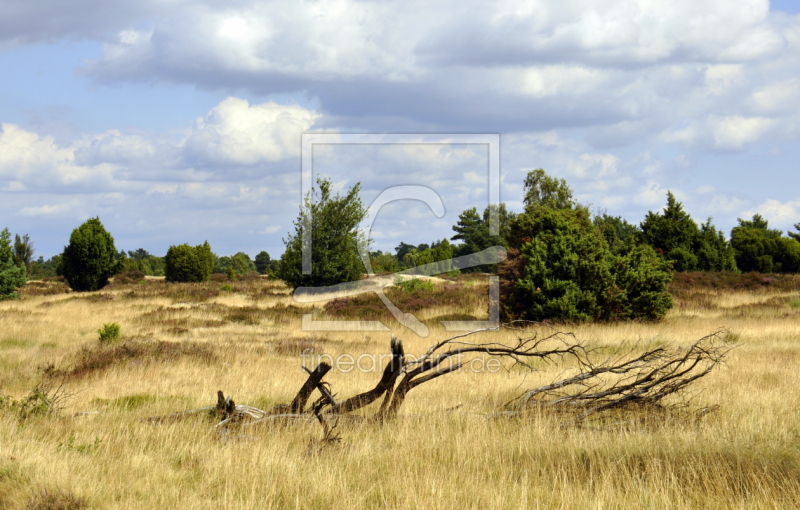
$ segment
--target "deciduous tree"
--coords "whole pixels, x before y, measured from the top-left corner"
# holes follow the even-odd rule
[[[294,223],[295,231],[284,240],[286,250],[281,258],[278,276],[293,288],[327,286],[359,280],[366,269],[360,257],[360,250],[367,251],[369,241],[359,229],[359,225],[365,217],[367,212],[359,196],[360,184],[356,184],[343,195],[332,195],[331,182],[327,179],[319,178],[315,187],[305,198],[298,217]],[[310,229],[310,250],[312,266],[312,274],[302,274],[303,234],[306,228]]]

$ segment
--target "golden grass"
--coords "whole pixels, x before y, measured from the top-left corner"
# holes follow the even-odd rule
[[[340,424],[341,443],[310,454],[321,433],[318,423],[246,430],[246,437],[224,442],[214,432],[214,422],[202,417],[156,426],[141,422],[139,418],[214,404],[219,388],[239,402],[264,409],[291,399],[304,379],[302,352],[310,364],[314,355],[388,353],[389,333],[302,332],[301,313],[313,312],[316,318],[332,319],[321,303],[297,304],[279,283],[261,281],[233,282],[229,292],[219,283],[178,286],[148,279],[144,284],[119,285],[89,294],[24,295],[21,301],[0,302],[0,394],[22,400],[42,377],[40,368],[52,364],[63,372],[76,367],[82,356],[110,356],[114,363],[69,378],[66,387],[72,395],[57,415],[35,415],[21,421],[13,410],[0,411],[0,508],[93,508],[540,508],[799,508],[800,504],[800,309],[800,294],[782,289],[716,290],[704,287],[683,293],[664,322],[592,324],[561,328],[594,345],[618,346],[625,343],[686,345],[723,326],[736,344],[723,368],[700,381],[694,399],[700,404],[719,404],[719,410],[696,423],[680,422],[621,430],[560,429],[554,418],[490,419],[484,417],[524,389],[554,380],[565,367],[538,363],[537,372],[527,373],[518,368],[492,373],[463,370],[413,389],[395,422],[384,425]],[[485,286],[478,280],[463,279],[457,299],[425,308],[418,315],[431,329],[431,337],[420,338],[388,319],[411,354],[449,336],[434,319],[448,314],[485,315]],[[369,373],[332,371],[325,379],[344,398],[375,385],[381,366]],[[97,330],[109,321],[121,324],[122,338],[117,345],[100,346]],[[513,339],[515,332],[478,334],[476,340]]]

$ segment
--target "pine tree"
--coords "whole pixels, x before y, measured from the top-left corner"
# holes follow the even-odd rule
[[[458,257],[473,254],[495,246],[508,247],[508,238],[510,234],[509,225],[516,215],[507,211],[505,203],[497,205],[492,204],[485,209],[482,218],[478,213],[476,208],[467,209],[460,214],[458,223],[451,228],[457,233],[450,239],[463,241],[453,247],[454,255]],[[495,265],[488,264],[464,269],[465,272],[478,272],[495,271]],[[490,216],[495,213],[498,224],[498,231],[497,235],[492,235],[490,229]]]
[[[698,241],[699,231],[697,224],[683,208],[682,204],[676,200],[672,193],[668,192],[667,204],[662,213],[648,212],[644,221],[640,224],[642,241],[651,246],[673,264],[673,269],[677,271],[693,271],[698,269],[698,258],[695,252],[695,247]]]

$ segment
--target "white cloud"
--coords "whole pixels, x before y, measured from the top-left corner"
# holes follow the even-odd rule
[[[37,134],[20,128],[12,124],[1,124],[2,132],[0,132],[0,178],[17,181],[24,186],[32,185],[43,186],[89,184],[109,181],[116,167],[106,163],[89,166],[75,164],[75,147],[59,147],[52,137],[41,137]]]
[[[726,216],[730,216],[731,213],[741,210],[749,205],[749,201],[740,198],[723,195],[715,195],[708,203],[707,211],[714,213],[722,213]]]
[[[20,216],[36,217],[61,216],[72,213],[82,204],[77,200],[74,199],[54,204],[48,204],[40,206],[30,206],[22,208],[18,213]]]
[[[192,3],[178,11],[154,20],[149,26],[125,29],[85,71],[98,79],[112,81],[167,80],[225,90],[244,88],[259,94],[301,92],[317,99],[328,117],[353,119],[352,125],[364,130],[366,117],[393,119],[427,128],[491,131],[543,130],[554,125],[596,127],[595,140],[600,144],[627,144],[665,133],[666,138],[726,149],[748,146],[741,136],[723,131],[715,137],[706,124],[710,116],[754,118],[770,106],[767,91],[758,97],[758,91],[800,73],[800,49],[796,43],[800,20],[771,14],[767,0],[724,1],[673,0],[669,5],[651,0],[554,2],[546,0],[513,0],[501,3],[423,2],[390,3],[348,0],[320,3],[243,1],[234,6]],[[792,112],[772,110],[777,117],[792,117]],[[221,153],[216,155],[228,161],[230,154]],[[616,132],[600,133],[614,125]]]
[[[771,115],[780,114],[787,111],[796,111],[800,105],[800,79],[794,78],[775,83],[771,83],[764,86],[753,92],[749,102],[754,110],[762,114]]]
[[[147,195],[158,194],[175,194],[178,188],[178,184],[157,184],[150,187],[147,192]]]
[[[690,147],[710,148],[737,151],[746,149],[764,138],[771,130],[776,129],[779,124],[775,119],[764,117],[748,117],[737,115],[724,116],[712,115],[705,119],[692,121],[688,125],[666,132],[660,136],[661,140],[667,142],[678,142]]]
[[[729,91],[733,87],[740,83],[744,78],[744,67],[740,64],[721,64],[717,65],[709,65],[705,72],[705,84],[711,94],[719,95]]]
[[[748,118],[739,116],[728,116],[726,117],[714,117],[710,119],[709,123],[711,127],[715,146],[719,148],[726,149],[740,150],[746,146],[756,142],[774,125],[774,120],[761,117],[752,117]]]
[[[744,212],[742,217],[747,219],[751,218],[754,214],[759,213],[769,221],[772,228],[788,228],[795,223],[800,222],[800,198],[783,202],[773,199],[769,199],[754,208]]]
[[[511,73],[508,82],[512,89],[524,95],[528,95],[537,98],[542,98],[559,95],[577,95],[592,92],[603,86],[609,77],[609,71],[578,65],[547,65],[539,67],[531,67],[518,73]]]
[[[197,119],[192,132],[185,143],[184,154],[192,162],[211,162],[216,164],[225,163],[251,165],[266,161],[276,161],[300,155],[300,135],[310,129],[321,114],[297,106],[281,105],[272,102],[261,104],[251,105],[244,99],[229,97],[214,108],[205,116]]]
[[[123,134],[119,130],[113,129],[101,134],[87,137],[76,143],[76,157],[84,163],[101,162],[127,163],[133,161],[144,161],[153,158],[157,153],[156,142],[142,135],[135,135]]]
[[[667,189],[663,188],[659,182],[651,180],[639,188],[633,200],[636,203],[640,205],[650,207],[666,203]]]
[[[586,144],[570,138],[560,136],[554,130],[549,132],[516,134],[503,137],[502,144],[505,150],[524,153],[531,161],[521,166],[527,170],[540,167],[559,176],[563,176],[571,179],[588,180],[606,179],[614,176],[618,173],[620,165],[619,157],[611,153],[595,152]]]

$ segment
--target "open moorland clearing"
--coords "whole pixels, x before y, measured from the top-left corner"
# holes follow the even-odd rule
[[[721,328],[732,347],[723,365],[689,387],[689,408],[714,410],[704,414],[656,415],[607,426],[566,426],[555,413],[540,412],[505,419],[495,413],[523,391],[552,382],[575,368],[568,360],[532,361],[532,370],[503,360],[501,370],[488,370],[487,358],[411,390],[396,419],[383,423],[343,419],[336,430],[340,441],[322,445],[320,424],[313,419],[250,429],[222,438],[206,413],[155,426],[145,418],[214,405],[218,389],[241,403],[265,409],[291,401],[308,375],[300,367],[314,367],[319,360],[367,354],[356,368],[338,365],[325,377],[335,395],[346,397],[374,387],[389,349],[390,333],[304,332],[299,325],[304,312],[320,319],[380,319],[395,330],[407,353],[418,355],[451,335],[438,324],[438,320],[485,319],[488,299],[486,277],[464,275],[427,285],[392,288],[386,293],[401,310],[413,313],[431,329],[427,339],[399,326],[373,293],[317,303],[296,303],[283,283],[260,279],[175,285],[157,280],[114,284],[98,292],[68,294],[59,282],[29,282],[20,300],[0,302],[0,390],[5,397],[0,419],[0,508],[332,508],[417,507],[448,508],[800,508],[800,279],[795,276],[678,274],[671,287],[676,303],[664,321],[529,326],[524,329],[476,333],[471,342],[505,342],[554,331],[570,332],[603,355],[625,348],[640,352],[655,346],[684,347]],[[120,324],[121,339],[101,344],[97,330],[112,322]],[[356,414],[373,415],[375,403]]]

